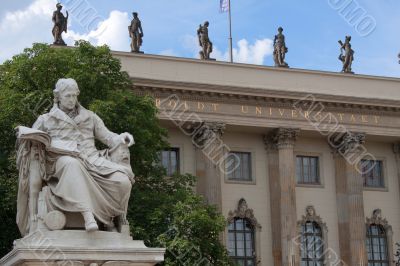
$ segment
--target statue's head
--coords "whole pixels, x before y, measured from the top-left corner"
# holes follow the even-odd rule
[[[208,27],[209,26],[209,22],[207,21],[205,21],[204,24],[204,26]]]
[[[57,10],[61,10],[63,6],[62,7],[61,3],[57,3],[56,6]]]
[[[109,152],[110,160],[113,162],[124,165],[130,165],[130,152],[127,144],[123,143],[119,143],[121,144],[118,144],[109,150]]]
[[[77,82],[73,79],[69,78],[67,79],[59,79],[56,84],[55,88],[53,91],[55,104],[58,104],[59,107],[62,107],[62,109],[71,110],[75,108],[78,102],[77,98],[80,92]]]
[[[347,42],[350,42],[351,40],[351,36],[346,36],[345,38]]]
[[[132,16],[136,18],[137,16],[138,18],[138,13],[136,12],[131,13],[134,15]]]
[[[283,28],[281,27],[279,27],[278,30],[278,32],[281,32],[279,33],[283,32]]]

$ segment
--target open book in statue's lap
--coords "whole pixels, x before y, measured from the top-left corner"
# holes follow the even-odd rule
[[[49,113],[40,116],[31,128],[18,127],[18,143],[17,164],[19,168],[19,182],[17,223],[23,236],[38,229],[38,212],[39,218],[44,219],[40,204],[45,204],[46,214],[56,210],[66,215],[68,221],[68,214],[83,216],[84,223],[82,227],[89,231],[98,230],[100,223],[106,230],[113,231],[121,230],[121,224],[126,224],[126,212],[131,189],[131,185],[134,181],[134,175],[130,167],[129,146],[134,143],[133,137],[128,133],[123,133],[119,135],[108,130],[101,119],[94,113],[82,107],[77,100],[79,90],[75,81],[71,79],[62,79],[57,82],[54,92],[55,98],[55,104]],[[95,138],[111,148],[103,151],[98,151],[95,146]]]

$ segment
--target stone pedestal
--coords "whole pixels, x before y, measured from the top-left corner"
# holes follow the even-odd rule
[[[86,231],[70,230],[60,230],[58,231],[38,231],[14,242],[14,249],[0,260],[0,265],[9,266],[40,266],[44,265],[49,266],[151,266],[163,261],[164,257],[165,249],[161,248],[149,248],[145,246],[143,241],[134,240],[129,236],[120,233],[99,231],[88,233]]]

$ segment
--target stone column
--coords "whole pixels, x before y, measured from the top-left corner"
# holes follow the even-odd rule
[[[282,257],[281,234],[281,224],[280,199],[281,195],[280,191],[279,168],[279,163],[278,150],[275,135],[265,135],[264,140],[266,147],[268,162],[268,175],[269,187],[271,218],[272,240],[272,252],[273,256],[274,266],[282,266]]]
[[[226,149],[221,139],[223,132],[225,128],[225,124],[217,122],[204,122],[197,129],[193,136],[193,141],[196,151],[196,174],[198,178],[197,187],[197,192],[205,198],[209,204],[213,204],[217,206],[218,210],[222,211],[221,179],[225,177],[223,175],[224,165],[222,160],[226,151]]]
[[[295,166],[294,145],[299,131],[298,129],[280,128],[274,131],[272,136],[271,136],[278,150],[277,156],[278,160],[279,178],[279,184],[280,188],[279,192],[280,196],[280,202],[273,202],[272,204],[280,205],[280,226],[281,258],[281,265],[288,266],[299,265],[299,258],[298,247],[296,247],[293,240],[297,237],[297,223],[296,202],[295,189],[296,185],[295,174]],[[275,212],[273,208],[271,212]]]
[[[364,152],[362,144],[364,143],[365,135],[361,133],[344,133],[330,138],[330,144],[334,152],[336,187],[338,218],[340,254],[342,260],[349,265],[367,265],[366,244],[366,237],[365,220],[363,200],[363,183],[362,174],[359,167]]]

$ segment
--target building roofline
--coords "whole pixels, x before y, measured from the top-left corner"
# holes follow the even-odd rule
[[[283,72],[294,73],[317,74],[331,76],[353,79],[369,79],[391,81],[400,82],[400,77],[377,76],[373,75],[359,74],[350,74],[338,72],[319,70],[314,70],[298,68],[289,68],[260,65],[245,63],[240,63],[236,62],[232,63],[224,61],[204,60],[193,58],[179,57],[162,55],[134,53],[121,51],[115,51],[111,51],[113,55],[116,55],[132,57],[143,57],[151,59],[162,60],[168,60],[176,62],[186,62],[202,64],[206,64],[219,65],[223,66],[232,67],[252,69],[258,69]]]

